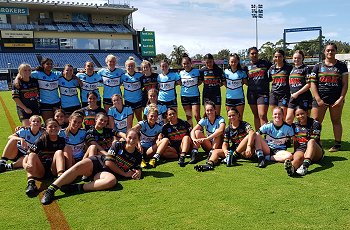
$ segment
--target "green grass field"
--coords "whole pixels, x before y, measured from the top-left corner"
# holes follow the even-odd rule
[[[57,202],[71,229],[233,229],[350,229],[350,187],[349,172],[350,164],[348,160],[350,153],[350,124],[348,120],[350,113],[349,102],[344,106],[343,123],[344,128],[343,141],[343,151],[332,153],[326,152],[324,159],[321,163],[312,165],[308,174],[301,178],[291,178],[287,176],[282,164],[270,164],[264,169],[257,168],[255,163],[239,160],[238,165],[230,168],[223,166],[216,167],[214,171],[197,173],[190,164],[181,169],[175,161],[162,164],[154,169],[143,170],[144,179],[137,181],[130,180],[120,181],[116,188],[110,191],[106,191],[67,196],[60,192],[55,193],[58,198]],[[28,198],[24,192],[26,185],[26,177],[23,169],[0,174],[0,198],[1,216],[0,223],[1,229],[49,229],[50,225],[39,198]],[[0,150],[2,151],[12,131],[0,103]],[[322,140],[326,150],[333,144],[333,134],[328,113],[323,125]],[[15,121],[19,124],[10,92],[0,92],[1,96]],[[253,119],[248,105],[244,115],[245,119],[253,125]],[[180,117],[184,119],[184,111],[180,108]]]

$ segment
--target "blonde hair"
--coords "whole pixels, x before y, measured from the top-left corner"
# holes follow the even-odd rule
[[[150,68],[152,73],[151,61],[150,63],[148,60],[143,60],[141,64],[141,68],[148,65]]]
[[[116,60],[116,64],[117,64],[117,57],[112,54],[110,54],[106,56],[105,61],[107,65],[107,62],[113,59],[115,59]]]
[[[29,68],[31,71],[32,69],[30,65],[26,63],[23,63],[19,65],[18,69],[18,73],[17,75],[18,77],[22,77],[24,73],[24,69],[27,68]]]
[[[135,58],[131,56],[127,59],[129,60],[126,60],[125,64],[125,68],[128,64],[133,63],[134,63],[134,64],[136,68],[136,65]]]
[[[30,123],[31,122],[35,119],[39,119],[41,124],[42,122],[41,117],[38,115],[32,115],[29,119]]]
[[[149,108],[147,117],[152,113],[156,113],[158,116],[159,113],[158,108],[156,104],[152,103]]]
[[[149,98],[149,94],[150,96],[153,92],[154,93],[157,95],[158,98],[158,90],[154,88],[152,88],[148,90],[147,95]],[[151,101],[149,100],[148,98],[147,102],[147,104],[153,104],[149,102]]]

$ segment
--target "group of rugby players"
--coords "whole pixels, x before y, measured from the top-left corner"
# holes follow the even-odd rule
[[[213,56],[209,54],[205,55],[205,66],[200,69],[193,69],[191,59],[185,54],[182,59],[183,68],[180,72],[170,70],[168,61],[164,60],[160,62],[161,74],[152,73],[151,63],[145,60],[141,64],[141,72],[136,71],[136,62],[130,57],[125,63],[125,71],[116,68],[117,60],[112,54],[106,57],[107,67],[95,72],[93,62],[86,62],[85,71],[73,75],[73,66],[67,64],[62,72],[53,71],[53,61],[47,58],[43,59],[40,66],[33,72],[28,64],[20,64],[19,73],[13,83],[13,97],[22,126],[17,128],[16,132],[10,136],[0,161],[0,172],[23,167],[27,172],[28,182],[25,194],[31,197],[37,195],[38,191],[35,181],[51,174],[57,178],[45,192],[41,202],[47,205],[54,200],[55,191],[59,189],[66,193],[102,190],[111,188],[116,185],[118,177],[141,179],[142,168],[155,167],[161,159],[178,159],[178,164],[182,167],[186,166],[185,157],[190,156],[189,164],[195,164],[206,156],[206,163],[194,165],[194,169],[201,172],[211,170],[220,163],[233,166],[238,158],[257,160],[259,168],[266,167],[268,161],[284,162],[284,166],[289,176],[305,175],[311,163],[322,159],[324,152],[320,142],[321,125],[327,109],[329,109],[335,138],[335,145],[328,150],[332,152],[340,150],[342,133],[341,115],[348,86],[348,67],[334,57],[338,47],[331,43],[326,45],[324,50],[325,60],[317,64],[311,69],[303,63],[304,55],[302,51],[296,51],[293,55],[294,66],[286,63],[283,50],[277,50],[274,54],[273,63],[258,58],[258,50],[255,46],[248,50],[251,62],[242,68],[238,54],[229,55],[228,69],[223,70],[215,64]],[[247,100],[253,114],[255,130],[243,117],[245,105],[244,84],[248,85],[247,92]],[[181,103],[186,115],[186,121],[178,119],[176,85],[181,85]],[[221,115],[221,86],[226,86],[226,106],[228,125]],[[202,102],[205,111],[204,118],[200,118],[200,94],[199,87],[203,83]],[[267,114],[269,105],[272,113],[272,121],[268,122]],[[101,98],[98,88],[99,83],[103,83],[103,93]],[[292,139],[294,146],[294,152],[287,151]],[[134,115],[138,121],[137,125],[132,124]],[[46,123],[42,128],[40,115]],[[204,155],[198,151],[199,147],[205,151]],[[78,178],[89,183],[78,183]],[[124,90],[122,98],[121,84]],[[192,121],[192,116],[196,121],[195,125]],[[308,114],[311,109],[311,118]]]

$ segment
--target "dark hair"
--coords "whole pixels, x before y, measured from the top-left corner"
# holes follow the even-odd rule
[[[238,61],[237,70],[241,70],[242,68],[241,64],[240,63],[240,56],[236,53],[231,54],[229,55],[229,59],[232,57],[237,59]]]
[[[54,115],[56,115],[58,113],[64,113],[62,114],[66,115],[66,112],[62,109],[57,109],[54,111]]]
[[[216,113],[215,107],[216,109],[215,103],[210,100],[206,100],[208,101],[205,101],[204,106],[205,107],[208,105],[212,106],[214,109]],[[208,116],[207,115],[205,111],[204,112],[204,117],[203,115],[204,118]],[[217,113],[216,116],[218,116]]]
[[[87,94],[87,99],[90,95],[94,95],[97,99],[98,98],[98,94],[97,93],[93,91],[89,91]]]
[[[300,54],[302,57],[302,61],[304,61],[304,56],[305,58],[304,52],[301,50],[297,50],[293,53],[296,54]]]
[[[231,107],[227,112],[227,113],[231,111],[233,111],[240,116],[241,116],[241,115],[237,108],[235,107]]]
[[[272,110],[279,109],[282,113],[283,115],[284,111],[282,107],[278,106],[276,107]]]
[[[163,59],[163,61],[162,59],[160,63],[165,63],[169,65],[170,65],[170,63],[169,59]]]
[[[167,115],[169,111],[175,111],[173,112],[177,113],[176,109],[172,107],[168,107],[170,108],[167,108],[166,113]]]
[[[127,130],[126,135],[126,136],[132,131],[134,131],[137,135],[140,141],[141,136],[141,132],[140,132],[133,128],[131,128]]]
[[[182,57],[182,61],[184,59],[188,59],[188,60],[191,64],[192,61],[190,57],[187,55],[189,54],[183,53]]]
[[[43,58],[40,63],[40,66],[37,67],[36,70],[42,72],[44,72],[44,67],[42,66],[48,62],[54,63],[53,62],[53,60],[49,58]]]
[[[204,56],[204,58],[202,59],[207,60],[209,59],[214,60],[214,58],[212,54],[208,53]]]
[[[296,110],[300,109],[306,112],[307,113],[308,113],[308,109],[306,107],[298,105],[298,107],[297,105],[295,109],[294,110],[294,116],[296,112]]]
[[[253,50],[257,51],[258,52],[259,52],[257,47],[250,47],[248,50],[248,54]]]
[[[328,42],[324,47],[324,51],[325,51],[327,46],[333,46],[337,52],[337,45],[333,42]]]
[[[277,53],[278,53],[282,55],[283,57],[283,63],[286,64],[285,56],[285,52],[283,50],[279,49],[274,52]]]
[[[53,118],[50,118],[46,120],[45,123],[45,128],[42,133],[40,137],[41,141],[42,140],[44,148],[45,147],[47,147],[47,144],[49,136],[48,132],[46,131],[46,127],[50,124],[48,123],[54,122],[59,126],[60,126],[58,121],[57,120]]]

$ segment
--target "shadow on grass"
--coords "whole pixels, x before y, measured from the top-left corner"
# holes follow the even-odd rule
[[[320,162],[316,163],[320,167],[315,168],[312,170],[308,171],[308,174],[319,172],[325,170],[326,170],[333,167],[334,166],[333,162],[340,161],[344,161],[348,160],[348,159],[344,157],[334,156],[325,155],[323,159]]]
[[[174,174],[169,172],[153,171],[144,170],[142,171],[143,177],[152,176],[156,178],[165,178],[174,176]]]
[[[322,139],[322,145],[326,152],[330,148],[335,144],[334,139]],[[350,142],[348,141],[342,141],[342,146],[341,151],[350,151]]]

